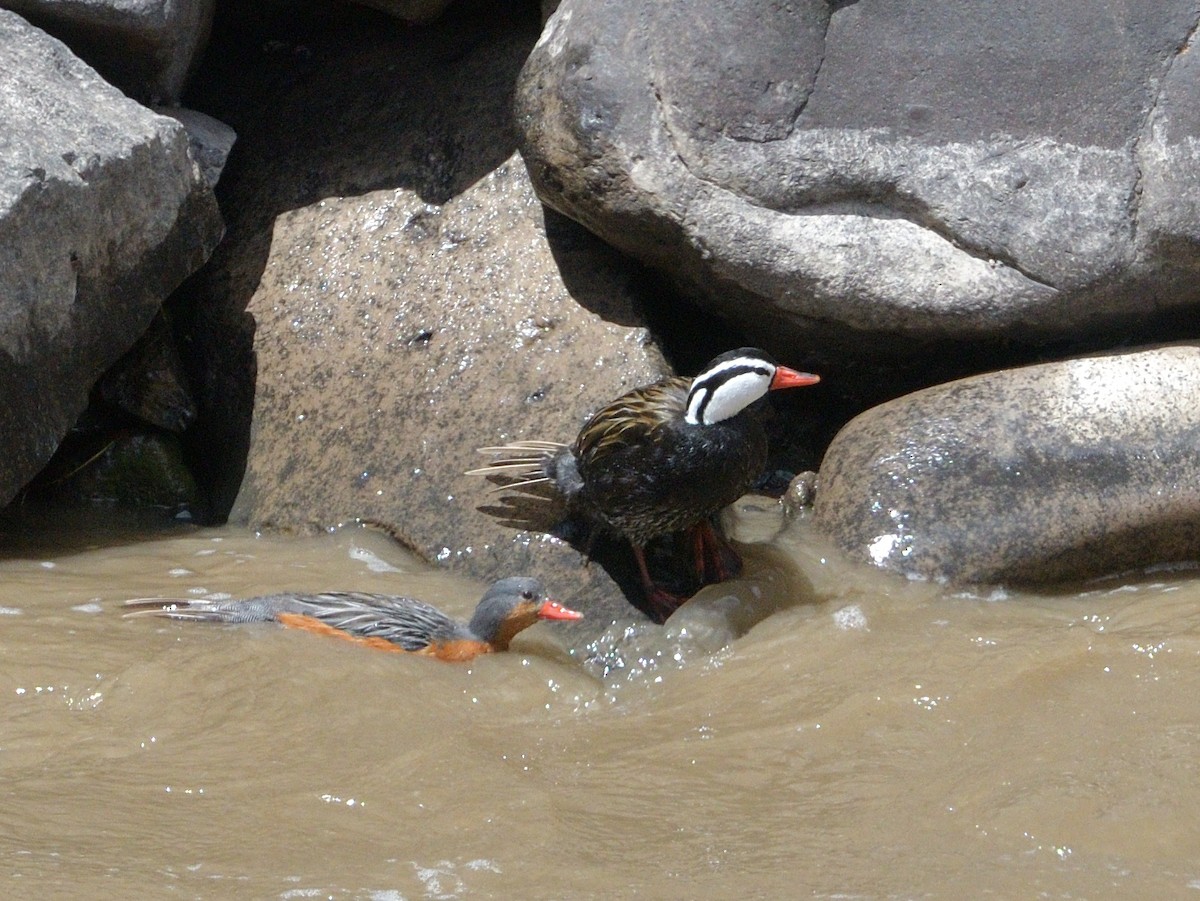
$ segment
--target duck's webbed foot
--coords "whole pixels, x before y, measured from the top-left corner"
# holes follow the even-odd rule
[[[688,601],[688,597],[672,593],[657,585],[648,587],[646,593],[650,616],[660,624],[664,623],[678,608]]]
[[[688,596],[677,594],[664,589],[651,578],[646,562],[643,549],[636,545],[631,545],[638,567],[647,604],[649,608],[646,612],[657,622],[661,624],[676,610],[688,600]]]

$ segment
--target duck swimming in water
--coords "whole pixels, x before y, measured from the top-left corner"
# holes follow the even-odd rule
[[[517,488],[547,483],[566,499],[569,508],[625,537],[632,547],[649,605],[663,619],[684,600],[657,586],[649,575],[643,548],[653,538],[673,532],[692,531],[698,566],[704,576],[715,570],[717,581],[728,576],[721,554],[735,554],[714,531],[709,518],[745,493],[765,467],[769,443],[758,410],[769,391],[816,384],[820,377],[781,366],[758,348],[741,348],[716,356],[695,378],[669,378],[630,391],[594,413],[570,445],[546,441],[529,441],[479,449],[498,458],[470,474],[503,475],[515,480],[503,487]]]
[[[430,656],[447,661],[466,661],[483,654],[507,650],[514,636],[540,620],[579,620],[584,615],[549,598],[538,579],[515,576],[494,582],[482,597],[469,623],[459,622],[426,603],[408,597],[352,592],[329,592],[309,594],[282,593],[244,600],[138,600],[125,603],[126,616],[154,616],[214,623],[278,622],[285,626],[351,641],[374,648]]]

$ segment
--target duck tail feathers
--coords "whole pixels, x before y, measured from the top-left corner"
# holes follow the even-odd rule
[[[519,483],[521,487],[549,482],[548,465],[556,456],[566,449],[567,445],[557,442],[532,440],[479,448],[478,452],[495,458],[484,466],[466,471],[466,475],[503,476]],[[504,487],[517,487],[511,484]]]
[[[148,617],[158,617],[189,621],[218,622],[236,622],[234,611],[228,608],[228,603],[210,600],[171,598],[137,598],[122,603],[122,613],[125,618]]]

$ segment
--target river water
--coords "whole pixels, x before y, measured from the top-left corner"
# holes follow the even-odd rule
[[[706,591],[664,628],[615,622],[593,646],[569,647],[552,623],[520,635],[512,652],[458,665],[377,652],[269,625],[229,627],[121,617],[119,604],[129,598],[338,588],[415,594],[465,616],[481,586],[422,566],[377,532],[351,528],[307,539],[183,526],[143,537],[105,527],[32,540],[21,525],[6,530],[0,582],[0,829],[5,897],[358,898],[1029,898],[1200,897],[1200,584],[1192,574],[1164,572],[1057,595],[966,594],[846,565],[827,553],[801,522],[782,537],[747,549],[747,577]]]

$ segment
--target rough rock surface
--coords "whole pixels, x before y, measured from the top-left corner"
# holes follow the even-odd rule
[[[1057,341],[1200,302],[1200,179],[1200,64],[1191,48],[1200,11],[1193,0],[1140,4],[1111,0],[1014,6],[1000,2],[801,2],[768,6],[736,0],[677,0],[655,4],[564,0],[524,69],[517,99],[525,155],[541,198],[622,249],[662,269],[710,308],[746,324],[754,338],[774,349],[823,347],[828,356],[914,358],[941,342]]]
[[[584,571],[579,553],[535,531],[555,524],[554,517],[531,519],[532,533],[502,522],[515,514],[483,478],[463,474],[485,462],[475,448],[516,439],[573,437],[586,413],[604,401],[664,373],[662,361],[643,329],[608,321],[578,305],[564,287],[540,223],[542,214],[519,159],[515,157],[440,208],[426,204],[410,192],[384,191],[353,198],[332,198],[278,218],[271,257],[249,311],[256,319],[257,389],[249,456],[243,488],[230,518],[258,526],[295,528],[361,519],[379,522],[430,560],[464,568],[482,579],[532,570],[575,598],[580,584],[604,577],[598,566]],[[611,311],[628,323],[631,312],[617,295]]]
[[[184,107],[157,107],[154,111],[180,121],[187,130],[191,154],[198,164],[205,180],[211,188],[216,186],[237,137],[236,132],[226,124],[201,112]]]
[[[424,22],[437,18],[450,4],[451,0],[357,0],[362,4],[379,10],[406,21],[413,22]]]
[[[144,102],[177,102],[182,92],[188,75],[207,40],[211,25],[215,0],[23,0],[2,0],[1,6],[17,12],[61,39],[108,80],[130,95]]]
[[[816,525],[852,556],[912,576],[978,583],[1048,583],[1089,578],[1157,564],[1200,560],[1200,345],[1182,344],[995,372],[930,388],[871,409],[848,424],[831,444],[820,472],[814,513]]]
[[[178,122],[154,114],[120,94],[60,43],[13,14],[0,11],[0,121],[7,123],[0,137],[0,378],[0,421],[6,443],[0,466],[0,502],[6,503],[46,462],[87,403],[88,393],[101,373],[136,342],[169,292],[203,263],[219,239],[222,227],[213,194],[188,155],[187,133]]]
[[[590,613],[581,630],[600,631],[612,615],[634,613],[601,566],[584,567],[577,550],[506,522],[515,512],[484,478],[463,473],[486,462],[475,448],[521,438],[569,439],[596,405],[667,370],[635,312],[635,283],[628,261],[560,215],[545,217],[516,151],[510,96],[518,69],[536,38],[536,20],[500,23],[490,3],[476,15],[418,30],[371,20],[361,29],[302,38],[308,52],[270,99],[269,115],[245,105],[240,119],[215,110],[239,132],[238,155],[220,183],[232,212],[229,235],[198,284],[204,293],[185,309],[207,313],[184,327],[190,346],[209,347],[208,381],[198,380],[204,413],[191,434],[209,460],[248,445],[246,470],[229,519],[254,526],[303,529],[358,519],[376,520],[428,558],[482,579],[529,570]],[[253,397],[240,397],[240,342],[252,340],[257,372]],[[552,524],[545,502],[527,509],[539,526]],[[253,412],[245,438],[233,429]]]

